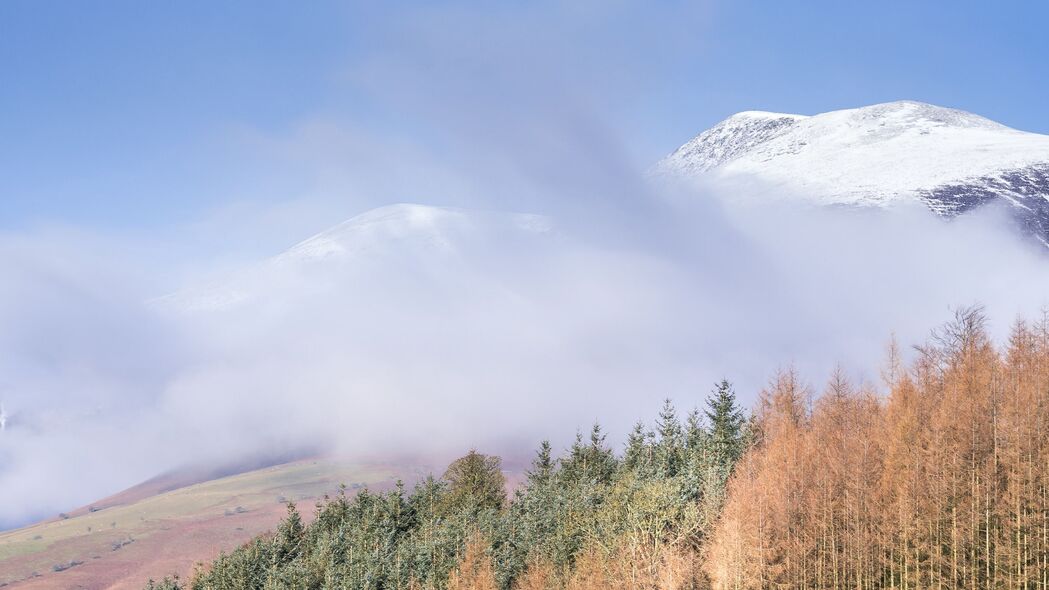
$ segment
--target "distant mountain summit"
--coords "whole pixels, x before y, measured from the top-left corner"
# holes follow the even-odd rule
[[[919,200],[939,215],[952,217],[988,203],[1001,203],[1009,207],[1021,228],[1049,246],[1049,136],[1015,130],[975,114],[913,101],[900,101],[809,116],[752,111],[735,114],[689,141],[657,164],[654,171],[717,185],[746,183],[749,194],[800,199],[820,205],[886,206],[905,200]]]
[[[485,211],[411,204],[395,204],[367,211],[307,239],[277,255],[242,269],[214,283],[190,288],[154,300],[154,304],[169,310],[193,312],[210,312],[236,309],[247,303],[271,303],[312,293],[348,291],[347,300],[354,294],[371,293],[376,281],[390,281],[392,277],[406,277],[414,281],[424,281],[428,277],[436,281],[451,280],[450,273],[467,271],[476,272],[487,254],[494,251],[512,252],[514,248],[530,250],[547,241],[552,232],[552,220],[539,215]],[[424,283],[433,289],[434,283]],[[399,288],[410,288],[402,283]]]

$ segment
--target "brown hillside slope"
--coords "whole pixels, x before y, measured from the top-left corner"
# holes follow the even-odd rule
[[[95,505],[95,510],[79,511],[64,519],[52,520],[0,534],[0,586],[3,590],[54,589],[140,589],[149,578],[159,578],[172,573],[188,576],[196,563],[214,558],[221,550],[229,550],[274,527],[285,513],[285,501],[295,501],[308,516],[312,504],[324,495],[334,493],[343,482],[352,490],[364,485],[378,490],[392,485],[395,477],[412,480],[422,471],[377,464],[352,463],[331,459],[308,459],[230,476],[144,497],[142,493],[118,495]]]

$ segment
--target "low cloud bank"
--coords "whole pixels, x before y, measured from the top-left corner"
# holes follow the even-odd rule
[[[671,397],[684,409],[700,403],[715,379],[730,378],[748,402],[776,368],[792,363],[811,379],[820,379],[838,362],[859,378],[875,381],[885,344],[893,331],[903,343],[915,343],[960,304],[985,303],[1001,336],[1018,314],[1038,314],[1049,291],[1046,255],[1018,237],[994,210],[946,223],[921,209],[878,211],[793,208],[789,203],[743,204],[730,196],[694,192],[655,204],[647,215],[608,216],[608,221],[555,216],[534,227],[507,226],[497,214],[453,210],[451,222],[435,221],[361,238],[360,227],[337,233],[332,240],[367,246],[355,253],[263,262],[220,282],[195,287],[197,293],[241,292],[234,303],[201,310],[147,296],[147,270],[119,258],[92,254],[92,244],[48,235],[9,237],[0,242],[6,287],[0,306],[5,330],[0,340],[0,395],[12,417],[0,443],[0,522],[15,523],[87,502],[177,465],[316,447],[370,458],[411,454],[442,459],[472,446],[525,454],[544,436],[567,445],[565,435],[598,419],[620,436],[638,417],[650,417],[664,397]],[[394,207],[379,226],[421,211]]]

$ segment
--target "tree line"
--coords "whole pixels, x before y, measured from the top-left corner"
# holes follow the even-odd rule
[[[898,347],[892,345],[884,377],[888,395],[879,395],[871,386],[854,386],[838,372],[816,399],[793,371],[782,372],[762,394],[755,416],[756,445],[739,464],[705,560],[713,583],[717,588],[986,589],[1049,589],[1049,322],[1016,322],[1004,348],[998,349],[988,336],[983,310],[968,307],[917,349],[913,364],[902,368]]]
[[[188,581],[173,579],[149,583],[148,589],[177,590],[356,588],[367,589],[488,589],[697,587],[705,577],[699,555],[720,513],[731,472],[749,444],[747,421],[728,381],[717,385],[703,412],[694,411],[682,419],[668,400],[652,429],[638,422],[620,454],[611,449],[599,424],[584,437],[581,433],[563,455],[556,458],[548,441],[540,445],[523,486],[508,499],[500,459],[473,451],[451,464],[441,478],[428,477],[409,491],[403,484],[384,494],[363,489],[351,498],[343,492],[318,504],[314,520],[307,526],[293,503],[274,534],[262,536],[204,566]]]
[[[998,347],[989,336],[982,308],[965,308],[915,350],[908,364],[896,343],[890,346],[881,384],[854,383],[838,370],[818,393],[793,370],[781,371],[762,392],[749,418],[744,416],[727,381],[717,385],[704,410],[681,419],[668,401],[652,429],[638,423],[620,453],[610,448],[597,425],[559,457],[543,442],[521,488],[507,499],[499,459],[472,451],[451,465],[442,478],[428,478],[409,492],[402,485],[387,493],[363,491],[351,498],[342,493],[317,505],[314,522],[305,527],[294,505],[274,535],[263,536],[201,568],[189,582],[168,579],[149,588],[194,590],[306,588],[533,590],[610,588],[825,589],[1049,589],[1049,320],[1015,322],[1007,342]]]

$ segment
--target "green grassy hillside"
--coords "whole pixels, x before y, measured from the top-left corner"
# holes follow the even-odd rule
[[[411,480],[415,470],[385,466],[357,464],[328,459],[315,459],[294,462],[195,484],[151,496],[97,504],[103,508],[87,508],[60,518],[0,534],[0,586],[6,588],[140,588],[142,580],[175,572],[190,573],[195,562],[212,558],[221,550],[234,547],[274,527],[285,513],[285,501],[309,504],[345,484],[351,489],[365,485],[375,489],[388,486],[395,476]]]

